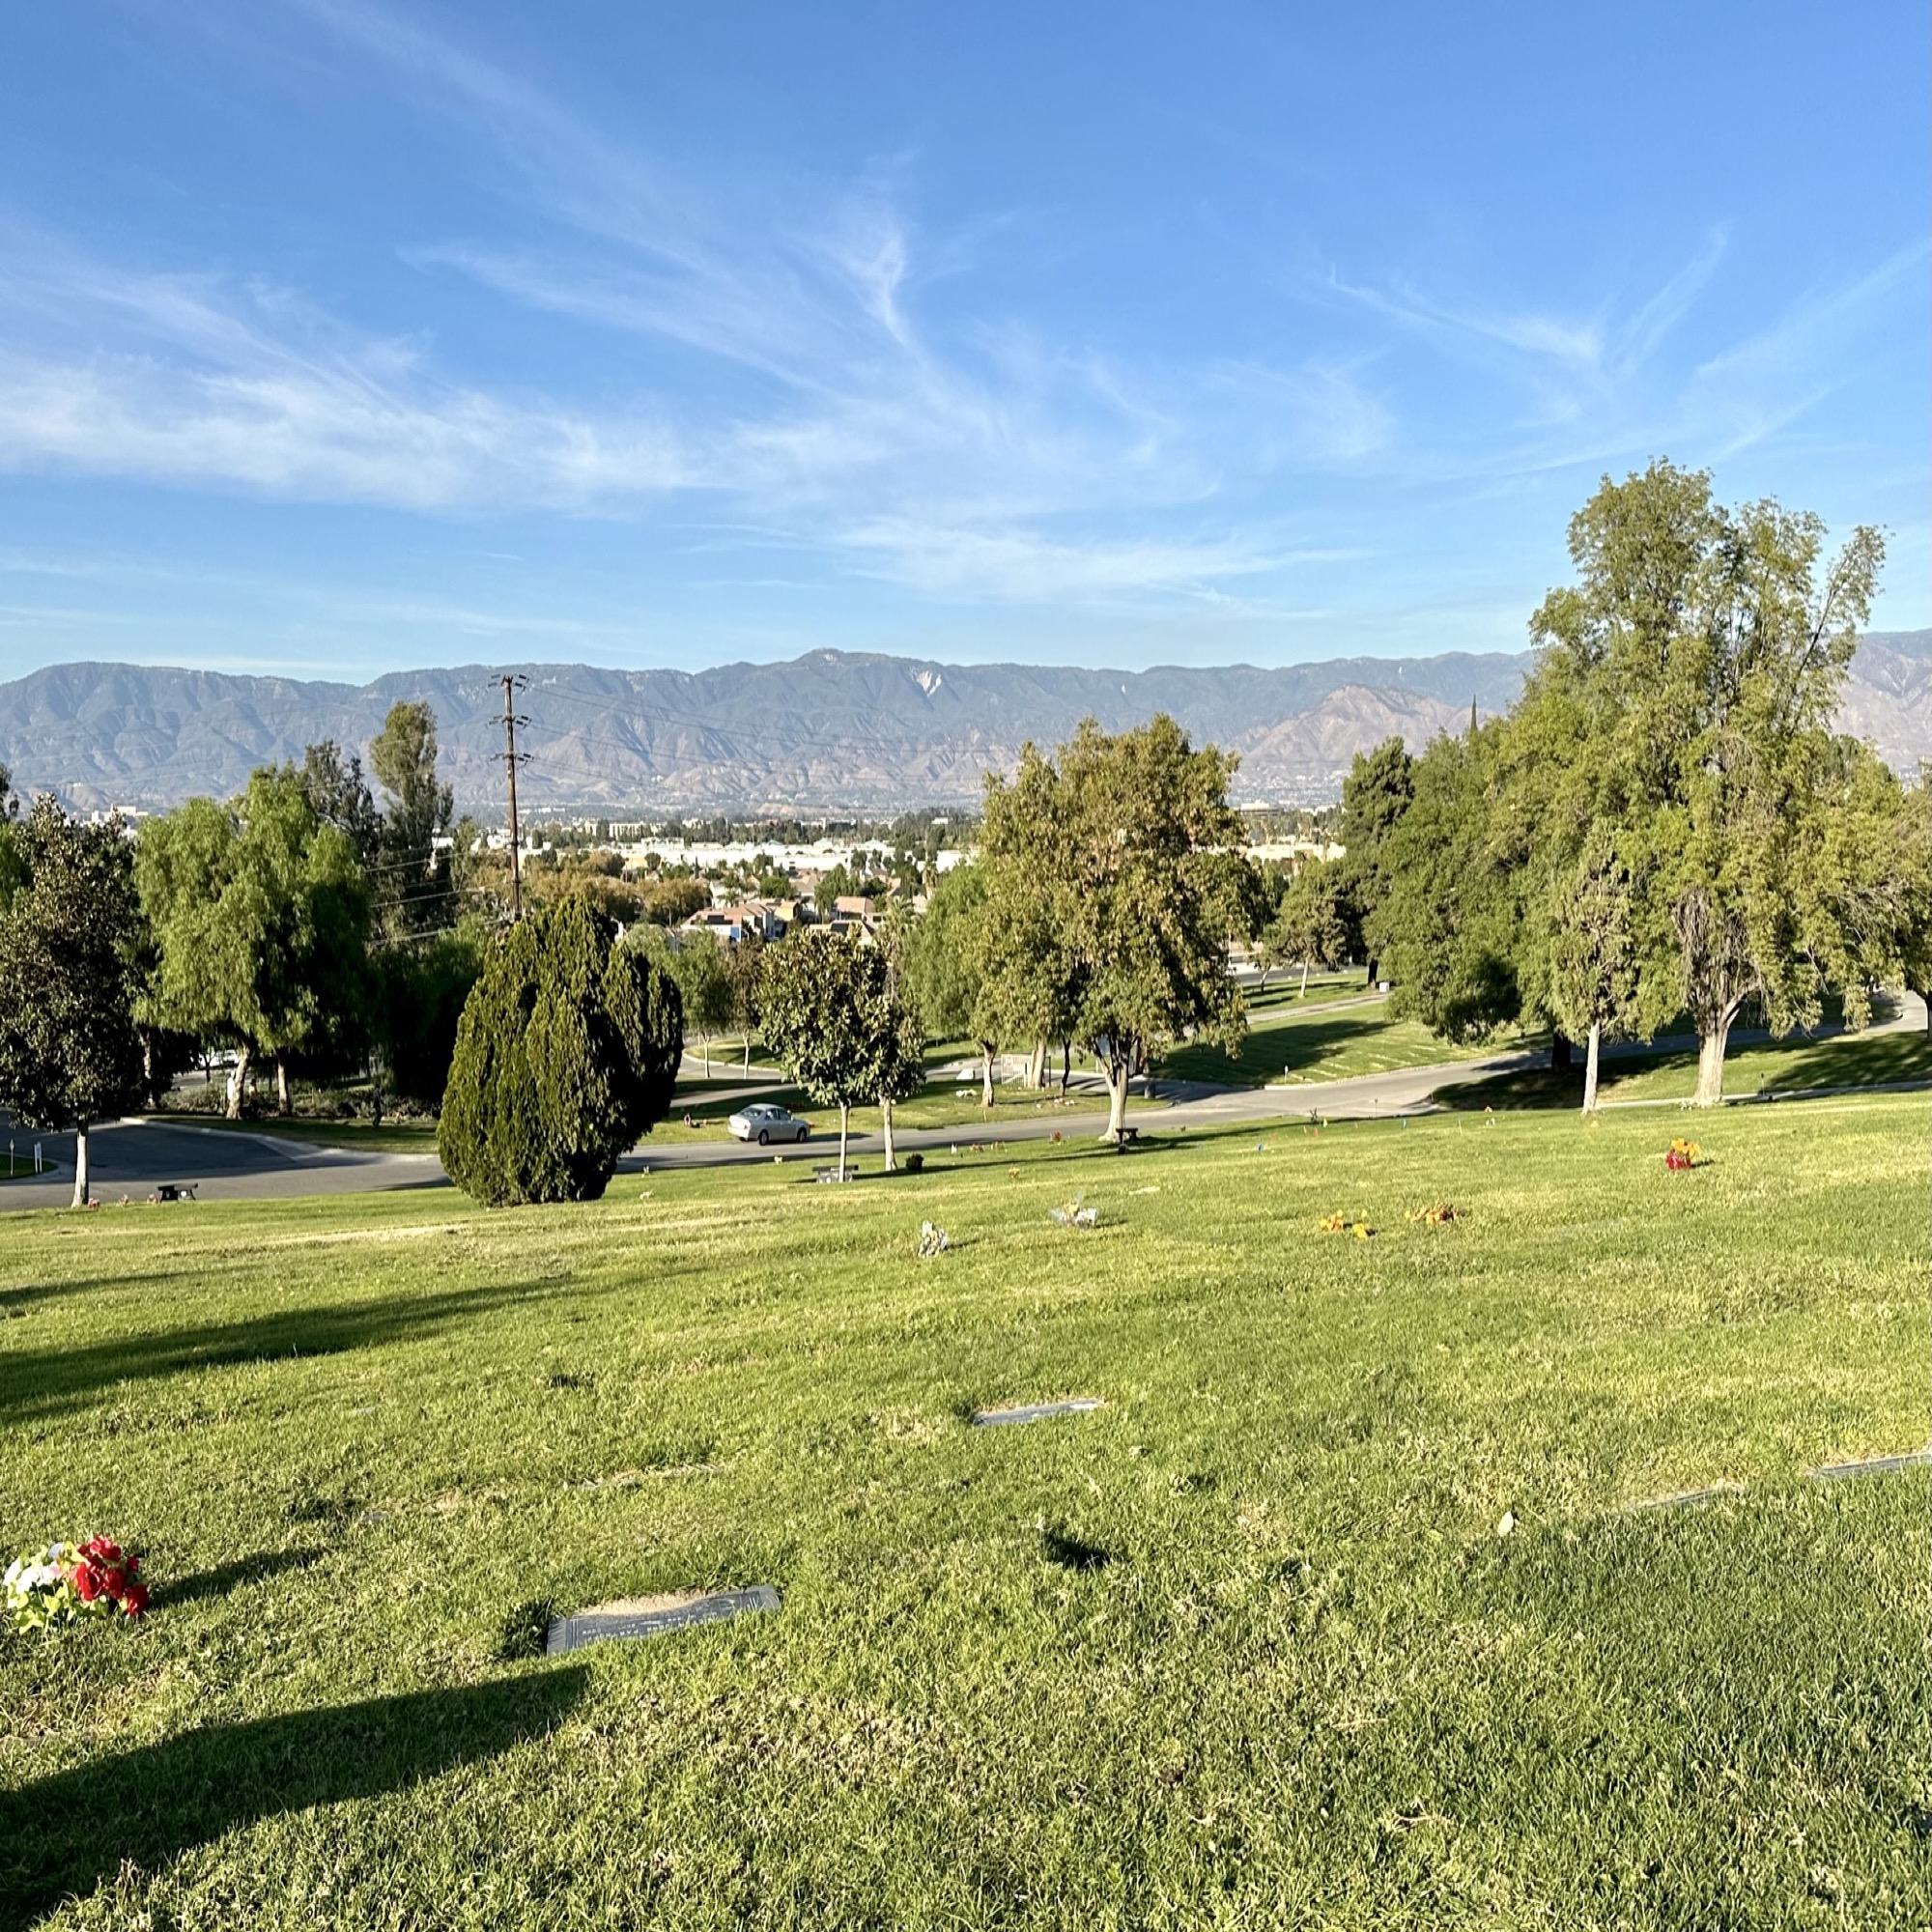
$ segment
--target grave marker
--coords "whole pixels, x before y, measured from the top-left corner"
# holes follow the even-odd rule
[[[546,1640],[546,1653],[554,1657],[599,1641],[642,1639],[699,1624],[725,1620],[739,1615],[776,1610],[781,1606],[777,1591],[767,1584],[735,1590],[621,1600],[552,1621]]]
[[[1021,1424],[1066,1415],[1090,1412],[1103,1406],[1102,1400],[1094,1398],[1079,1398],[1050,1403],[980,1410],[972,1417],[972,1426],[979,1427]]]

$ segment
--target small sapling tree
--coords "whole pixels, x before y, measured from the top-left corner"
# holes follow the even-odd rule
[[[909,1096],[923,1079],[921,1034],[916,1014],[893,988],[890,965],[881,950],[825,926],[795,932],[764,952],[764,978],[760,996],[761,1029],[765,1043],[787,1075],[820,1104],[838,1106],[840,1119],[838,1176],[841,1181],[847,1174],[850,1109],[856,1104]]]

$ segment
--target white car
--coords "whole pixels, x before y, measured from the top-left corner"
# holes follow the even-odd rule
[[[735,1112],[727,1121],[727,1129],[733,1137],[746,1142],[756,1141],[761,1147],[775,1141],[806,1142],[810,1131],[810,1123],[777,1103],[754,1103]]]

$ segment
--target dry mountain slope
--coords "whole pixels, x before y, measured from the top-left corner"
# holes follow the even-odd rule
[[[1513,700],[1528,664],[1526,653],[1345,660],[1283,668],[1161,668],[1138,673],[1021,666],[949,666],[915,659],[821,651],[784,664],[725,666],[696,673],[526,664],[524,748],[532,755],[519,785],[532,807],[631,813],[704,808],[867,808],[975,799],[985,770],[1009,768],[1024,742],[1059,743],[1089,714],[1115,730],[1168,710],[1195,735],[1241,753],[1237,791],[1245,801],[1316,802],[1333,798],[1353,753],[1398,732],[1412,745]],[[80,807],[165,807],[194,793],[230,794],[258,763],[300,756],[303,746],[326,737],[363,748],[397,697],[427,698],[440,720],[445,767],[466,806],[491,809],[500,793],[500,667],[397,672],[365,686],[104,664],[71,664],[0,685],[0,756],[23,790],[55,789]],[[1868,638],[1847,690],[1843,720],[1904,771],[1932,753],[1932,632]]]

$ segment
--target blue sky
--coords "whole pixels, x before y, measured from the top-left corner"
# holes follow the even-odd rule
[[[1140,666],[1520,647],[1528,610],[1566,572],[1564,523],[1599,478],[1661,454],[1712,469],[1727,500],[1764,495],[1891,532],[1881,627],[1932,623],[1928,20],[1923,4],[1310,7],[403,5],[343,0],[72,1],[14,11],[0,84],[0,676],[87,656],[360,679],[408,665],[550,658],[690,667],[834,646],[952,658]]]

